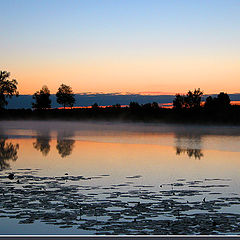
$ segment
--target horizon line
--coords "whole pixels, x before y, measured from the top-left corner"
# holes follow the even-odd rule
[[[179,93],[167,92],[157,92],[150,91],[146,91],[142,92],[83,92],[73,93],[76,95],[111,95],[117,95],[134,95],[151,96],[164,96],[164,95],[168,96],[172,96],[178,94],[179,94],[183,95],[187,93],[185,93],[177,92]],[[220,92],[218,93],[204,93],[203,96],[210,95],[215,95],[220,93]],[[21,94],[21,93],[18,95],[27,95],[31,96],[35,94],[34,93],[32,94],[27,93]],[[240,92],[236,92],[232,93],[226,93],[228,94],[232,94],[232,95],[236,94],[240,94]],[[50,93],[50,95],[55,95],[55,93]],[[222,91],[225,93],[227,92]]]

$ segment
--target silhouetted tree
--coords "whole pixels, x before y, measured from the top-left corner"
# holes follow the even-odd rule
[[[176,94],[175,98],[173,101],[173,108],[178,109],[186,108],[189,109],[196,109],[200,107],[201,102],[201,98],[203,94],[203,93],[199,88],[192,91],[189,90],[187,94],[185,95]]]
[[[36,139],[36,142],[33,143],[34,148],[41,152],[43,156],[47,156],[50,150],[50,139],[47,137],[42,136],[38,136]]]
[[[230,107],[230,102],[231,102],[228,94],[224,93],[225,92],[220,92],[220,93],[217,97],[217,99],[218,103],[221,108],[226,109]]]
[[[66,140],[59,139],[61,140],[57,140],[57,144],[56,149],[57,147],[58,152],[62,158],[63,158],[71,154],[74,147],[75,140],[65,139]]]
[[[200,89],[200,88],[196,89],[193,91],[195,92],[189,91],[187,94],[185,98],[186,106],[188,108],[193,109],[193,108],[195,109],[200,107],[201,102],[201,98],[203,94],[203,93]]]
[[[41,90],[36,92],[35,94],[34,92],[33,99],[37,102],[33,103],[32,102],[32,107],[38,109],[44,109],[51,108],[50,91],[46,85],[44,85]]]
[[[66,106],[73,107],[74,103],[75,103],[75,99],[74,94],[71,87],[64,84],[62,84],[59,88],[57,94],[56,92],[57,102],[65,107],[64,108],[64,110]]]
[[[136,111],[134,110],[139,110],[141,107],[138,102],[130,102],[129,107],[130,109]]]
[[[9,77],[10,77],[10,73],[6,71],[0,71],[0,109],[5,107],[8,103],[6,99],[7,97],[11,98],[14,95],[18,96],[17,86],[18,82],[14,79],[10,80]]]
[[[4,138],[2,139],[0,139],[0,170],[4,170],[10,168],[10,166],[8,162],[9,160],[16,161],[18,157],[17,154],[18,148],[19,150],[19,146],[18,144],[6,143],[6,139]]]
[[[173,108],[176,109],[181,109],[185,107],[185,97],[184,95],[176,94],[175,99],[173,101]]]

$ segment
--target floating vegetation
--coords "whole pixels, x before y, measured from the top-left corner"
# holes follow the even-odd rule
[[[46,224],[54,225],[59,228],[74,228],[78,231],[82,230],[90,234],[106,235],[111,234],[126,234],[130,235],[143,234],[232,234],[240,232],[240,215],[235,211],[231,211],[232,206],[240,205],[240,198],[236,192],[233,197],[225,196],[220,192],[212,191],[215,188],[222,189],[230,186],[221,182],[231,180],[227,179],[210,179],[187,181],[184,179],[178,179],[176,183],[170,183],[159,186],[147,185],[135,185],[134,179],[143,177],[139,175],[125,177],[132,179],[132,182],[126,182],[102,186],[94,182],[101,178],[110,176],[106,174],[92,177],[74,176],[67,174],[63,176],[49,177],[36,175],[37,169],[18,169],[18,172],[6,172],[0,176],[0,218],[6,218],[17,219],[19,224],[34,224],[40,221]],[[15,178],[9,178],[9,174],[13,174]],[[209,181],[215,181],[214,184],[209,184]],[[226,209],[230,209],[228,213]]]
[[[135,175],[137,176],[128,176],[125,178],[141,178],[143,176],[139,175]]]

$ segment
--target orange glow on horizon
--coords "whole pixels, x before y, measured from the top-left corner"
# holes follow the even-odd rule
[[[100,92],[104,93],[125,92],[148,94],[166,94],[185,93],[189,90],[199,88],[204,91],[204,94],[215,94],[220,92],[235,93],[240,92],[240,71],[237,59],[207,57],[209,58],[197,57],[170,57],[164,56],[161,58],[151,58],[141,59],[131,58],[127,60],[123,57],[119,59],[114,59],[103,57],[95,61],[76,59],[69,62],[65,60],[60,61],[55,59],[47,60],[43,62],[38,61],[29,63],[19,61],[18,65],[10,64],[2,67],[11,73],[11,77],[16,79],[19,83],[18,87],[20,94],[32,94],[40,89],[43,85],[47,85],[53,95],[56,93],[59,86],[63,83],[71,86],[75,93],[88,92]]]
[[[240,105],[240,101],[231,101],[231,104],[234,105]]]

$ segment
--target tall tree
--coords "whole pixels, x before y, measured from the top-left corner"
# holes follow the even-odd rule
[[[18,96],[17,86],[18,82],[14,79],[10,80],[10,72],[4,71],[0,71],[0,109],[5,107],[8,103],[6,99],[7,97],[11,98],[14,95]]]
[[[46,85],[44,85],[41,90],[34,93],[33,98],[35,101],[35,103],[32,103],[32,107],[38,109],[44,109],[51,108],[50,91]]]
[[[73,107],[74,103],[75,103],[75,99],[74,94],[71,87],[64,84],[60,84],[62,85],[59,88],[57,94],[56,92],[57,101],[59,104],[64,106],[64,110],[66,106]]]

